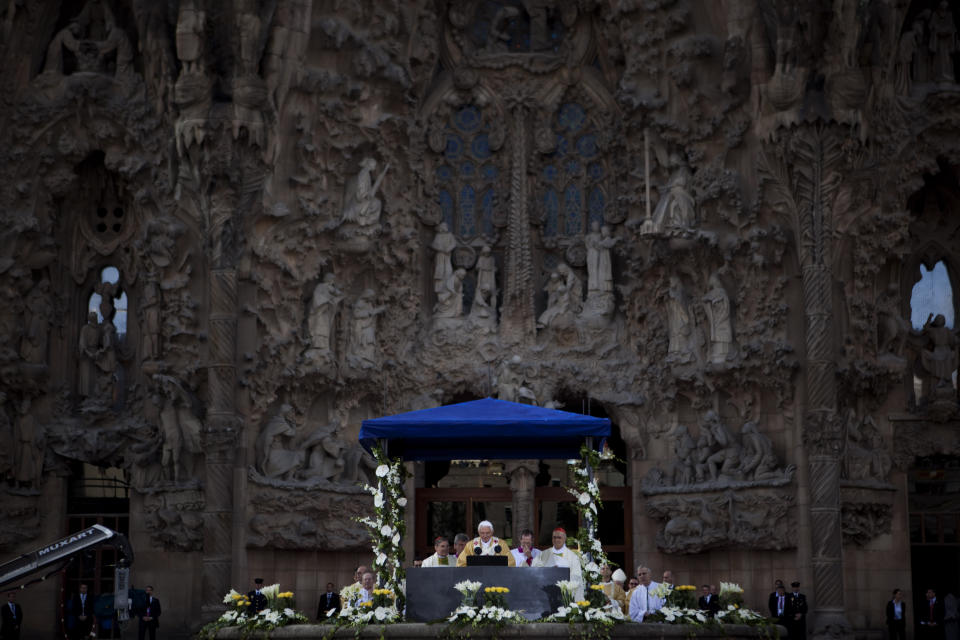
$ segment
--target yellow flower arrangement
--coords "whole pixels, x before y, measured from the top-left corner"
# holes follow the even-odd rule
[[[496,586],[492,587],[488,587],[484,589],[485,593],[509,593],[509,589],[505,587],[499,587]]]
[[[391,589],[374,589],[372,593],[374,595],[387,596],[393,598],[395,597]]]
[[[367,602],[360,603],[359,607],[360,606],[371,608],[373,607],[373,602],[371,601],[365,601]]]
[[[580,607],[584,607],[585,608],[590,606],[590,602],[586,600],[580,600],[582,601],[577,601],[574,603]]]
[[[286,591],[288,592],[282,592],[278,594],[279,599],[280,598],[292,598],[294,597],[294,593],[290,591]]]
[[[602,585],[598,584],[593,584],[589,587],[593,590],[598,591],[602,591],[603,587]]]
[[[679,591],[696,591],[696,587],[693,585],[679,585],[674,588]]]

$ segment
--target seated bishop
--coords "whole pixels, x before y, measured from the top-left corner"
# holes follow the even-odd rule
[[[435,553],[423,560],[421,567],[457,567],[457,559],[453,556],[449,554],[450,548],[450,544],[448,538],[444,536],[438,536],[434,542]]]
[[[584,600],[584,588],[582,574],[582,563],[580,555],[566,546],[567,535],[563,528],[557,527],[552,534],[553,547],[543,551],[535,561],[532,566],[569,568],[570,572],[569,580],[576,585],[575,592],[575,600]]]
[[[458,558],[457,562],[457,566],[463,567],[467,565],[467,557],[471,555],[498,555],[505,556],[508,562],[508,566],[515,567],[515,561],[506,543],[502,541],[493,535],[494,531],[492,523],[484,519],[478,526],[478,536],[468,543]]]

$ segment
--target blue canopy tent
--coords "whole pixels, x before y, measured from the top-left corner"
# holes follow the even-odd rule
[[[494,459],[559,459],[580,458],[580,446],[585,443],[599,451],[611,431],[609,419],[583,415],[490,398],[415,411],[363,421],[358,440],[370,452],[379,442],[386,446],[389,456],[410,460]]]

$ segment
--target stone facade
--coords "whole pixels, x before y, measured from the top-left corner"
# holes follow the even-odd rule
[[[130,481],[130,534],[138,554],[133,583],[153,582],[165,604],[165,630],[178,635],[216,610],[224,591],[260,573],[297,591],[307,612],[328,576],[344,584],[367,552],[364,530],[352,519],[370,508],[359,486],[373,465],[355,440],[362,419],[486,394],[543,405],[585,396],[611,417],[627,447],[634,557],[685,580],[728,579],[745,585],[748,603],[762,609],[773,578],[800,578],[811,601],[814,636],[844,636],[881,627],[879,601],[911,578],[904,475],[919,455],[960,455],[956,332],[935,318],[916,331],[907,319],[919,267],[944,262],[952,282],[959,282],[960,87],[956,83],[957,10],[937,1],[593,0],[356,0],[176,0],[145,2],[7,2],[0,10],[0,439],[0,549],[5,557],[65,533],[67,493],[77,461],[125,470]],[[30,604],[38,638],[53,635],[57,595],[51,585]],[[532,519],[532,465],[509,470],[519,519]]]

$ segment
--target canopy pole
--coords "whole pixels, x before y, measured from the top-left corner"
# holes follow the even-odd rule
[[[388,440],[385,438],[377,438],[377,444],[383,454],[383,463],[390,464],[390,460],[388,450]],[[384,587],[388,582],[388,576],[384,573],[378,570],[375,574],[377,578],[377,586]],[[389,520],[395,520],[397,515],[390,506],[393,500],[386,499],[386,515]],[[382,495],[385,493],[384,488],[387,481],[378,474],[377,481],[377,492]],[[387,561],[394,566],[383,565],[383,572],[388,571],[395,572],[397,560],[392,558]]]
[[[595,523],[594,514],[588,509],[585,514],[585,524],[588,534],[588,539],[595,539]],[[588,475],[588,482],[593,482],[594,478],[594,470],[590,462],[590,457],[588,454],[584,460],[585,467]],[[585,442],[588,452],[593,450],[593,436],[586,436]],[[593,561],[593,557],[592,550],[586,550],[586,553],[583,554],[588,563]]]

